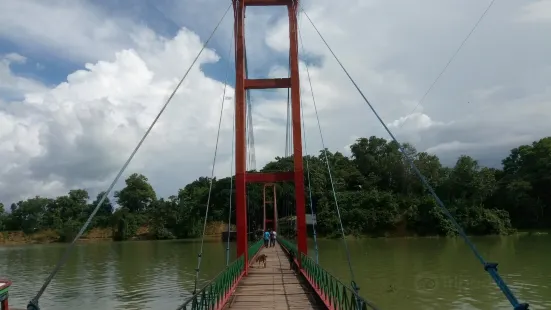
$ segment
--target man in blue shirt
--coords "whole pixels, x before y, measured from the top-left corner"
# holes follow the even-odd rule
[[[264,232],[264,246],[267,247],[268,247],[270,238],[270,230],[269,232],[268,230]]]

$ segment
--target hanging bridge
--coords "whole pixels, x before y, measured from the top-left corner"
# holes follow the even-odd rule
[[[308,15],[302,8],[298,0],[232,0],[221,19],[141,140],[117,175],[92,213],[36,295],[27,306],[27,310],[38,310],[40,298],[54,277],[66,261],[75,243],[79,239],[169,103],[229,11],[233,6],[234,18],[234,33],[231,44],[235,52],[235,117],[234,121],[235,147],[232,142],[232,154],[235,160],[235,182],[231,186],[230,196],[235,185],[235,200],[237,247],[237,258],[231,263],[229,252],[230,232],[227,237],[226,266],[221,273],[201,288],[197,285],[202,262],[204,238],[198,256],[194,289],[191,295],[178,309],[208,310],[231,309],[319,309],[356,310],[379,309],[371,302],[362,296],[368,297],[370,293],[359,288],[355,281],[351,260],[346,241],[337,198],[333,184],[330,165],[325,152],[325,162],[331,183],[335,208],[340,224],[339,228],[346,253],[351,282],[347,285],[329,273],[319,264],[315,220],[312,224],[315,249],[315,256],[308,255],[307,240],[305,179],[310,182],[309,164],[303,155],[303,144],[306,151],[306,139],[302,114],[299,68],[299,45],[303,45],[298,25],[298,16],[305,16],[366,103],[393,140],[400,145],[372,105],[349,74]],[[289,76],[285,78],[263,79],[249,79],[244,31],[245,10],[249,6],[283,6],[288,9],[289,23]],[[293,157],[293,170],[265,173],[247,172],[255,169],[254,141],[250,93],[252,89],[288,89],[286,155]],[[277,182],[294,182],[294,227],[289,234],[283,233],[277,237],[277,243],[272,247],[266,247],[260,239],[249,245],[247,183],[264,183],[264,231],[269,228],[279,232],[277,204],[275,192]],[[407,153],[400,149],[404,158],[457,230],[482,265],[481,269],[487,272],[515,310],[528,310],[528,303],[520,303],[499,274],[496,263],[487,262],[478,251],[421,173]],[[2,310],[7,310],[8,289],[11,282],[0,282],[0,306]],[[317,108],[309,72],[306,66],[311,95],[317,117]],[[205,228],[210,204],[210,190],[203,223]],[[312,208],[311,193],[308,193],[310,212],[313,220],[315,216]],[[266,266],[255,261],[264,254],[266,259]],[[219,126],[213,165],[213,175],[220,130]],[[318,117],[318,125],[324,150],[326,150],[320,123]],[[227,77],[221,102],[224,102],[227,83]],[[273,216],[266,214],[271,207]],[[232,205],[230,200],[230,222]],[[267,194],[271,190],[271,200]]]

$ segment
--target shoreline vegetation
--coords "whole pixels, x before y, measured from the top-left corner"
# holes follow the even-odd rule
[[[20,231],[5,231],[0,233],[0,246],[10,246],[40,244],[63,243],[60,238],[59,234],[52,230],[47,230],[28,235]],[[113,239],[113,231],[109,228],[93,228],[76,242],[80,243],[99,242],[115,242]],[[381,236],[359,235],[361,236],[347,235],[346,239],[383,238],[403,238],[407,239],[422,238],[453,238],[457,236],[441,236],[437,235],[427,236],[389,234],[385,236]],[[136,235],[128,241],[151,241],[158,240],[155,236],[150,234],[147,227],[141,227]],[[545,236],[550,234],[550,231],[519,231],[509,234],[513,236]],[[215,232],[206,233],[206,239],[215,240],[222,242],[221,238],[222,232],[219,231]],[[226,231],[228,224],[218,223],[223,226],[222,230]],[[319,237],[319,239],[327,239],[327,237]],[[187,240],[194,240],[195,238]],[[338,236],[334,236],[333,239]]]
[[[22,231],[6,231],[0,232],[0,246],[5,245],[43,244],[58,243],[65,243],[65,242],[57,231],[49,229],[50,230],[39,231],[34,233],[26,234]],[[116,241],[114,237],[115,233],[112,228],[100,228],[96,227],[88,230],[77,242],[85,243],[90,242],[103,242]],[[217,222],[207,224],[206,238],[215,238],[219,241],[222,232],[227,231],[227,223]],[[136,235],[128,239],[129,241],[152,240],[158,240],[155,235],[152,234],[147,226],[143,226],[138,228]],[[232,229],[235,229],[234,225],[232,225]]]
[[[358,139],[350,147],[351,156],[326,150],[334,185],[330,180],[326,167],[326,158],[323,150],[316,156],[305,156],[310,171],[304,171],[306,190],[312,194],[307,196],[306,213],[310,213],[312,208],[316,215],[318,237],[335,238],[341,235],[332,192],[334,186],[340,208],[345,234],[354,237],[408,237],[457,236],[454,227],[437,205],[404,159],[396,143],[372,136]],[[551,227],[551,136],[535,142],[512,149],[502,163],[502,169],[481,167],[476,160],[468,156],[460,156],[453,167],[444,167],[437,156],[417,151],[409,143],[401,146],[410,155],[421,172],[468,235],[545,234]],[[201,236],[211,178],[201,177],[180,189],[175,195],[160,199],[144,174],[133,173],[125,181],[125,187],[113,194],[117,207],[108,199],[103,202],[81,242],[136,240],[191,239]],[[0,245],[35,243],[70,242],[91,213],[101,197],[101,192],[92,203],[87,190],[73,188],[67,195],[51,198],[38,196],[7,205],[0,203]],[[230,195],[235,199],[235,190],[230,188],[231,178],[212,179],[213,184],[209,210],[207,235],[216,236],[227,230]],[[256,228],[262,224],[263,184],[247,184],[248,226]],[[292,217],[294,213],[294,187],[292,183],[277,184],[278,213],[283,218]],[[262,168],[260,172],[287,171],[293,169],[293,157],[277,157]],[[291,222],[280,221],[280,236],[292,231]],[[235,212],[231,212],[231,222],[235,224]]]

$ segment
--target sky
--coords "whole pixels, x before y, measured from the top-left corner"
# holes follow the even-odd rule
[[[97,0],[6,0],[0,2],[0,200],[6,204],[38,195],[52,197],[66,194],[70,189],[85,188],[93,196],[107,188],[197,54],[230,3],[226,0]],[[304,8],[340,60],[400,142],[411,142],[418,150],[438,155],[444,164],[452,166],[462,153],[475,157],[481,165],[498,167],[511,148],[537,140],[551,134],[551,0],[516,1],[497,0],[423,101],[421,99],[489,5],[490,1],[427,0],[420,1],[347,0],[345,4],[331,0],[304,0]],[[232,154],[234,62],[232,42],[233,14],[230,10],[180,89],[115,188],[124,187],[124,177],[135,172],[146,174],[160,197],[167,197],[197,178],[211,175],[219,117],[222,110],[221,131],[214,175],[221,177],[230,175]],[[300,51],[301,88],[307,146],[304,153],[317,154],[322,147],[306,70],[308,66],[326,147],[349,155],[349,145],[359,137],[389,137],[306,19],[301,14],[299,27],[303,42]],[[280,7],[247,9],[245,28],[250,77],[287,77],[288,41],[287,11]],[[287,91],[255,91],[251,94],[257,168],[284,153]]]

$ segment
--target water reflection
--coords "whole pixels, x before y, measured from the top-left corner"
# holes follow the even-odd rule
[[[78,244],[67,263],[53,281],[41,299],[42,309],[172,309],[181,304],[194,288],[194,278],[200,241],[141,241],[135,242]],[[374,302],[382,309],[510,309],[509,304],[461,239],[423,238],[419,239],[361,239],[348,241],[357,282],[364,297]],[[551,241],[551,236],[474,237],[476,246],[488,260],[500,262],[500,272],[520,299],[529,301],[532,309],[551,309]],[[0,247],[0,276],[12,279],[14,283],[10,293],[11,305],[23,308],[37,291],[64,251],[66,244],[38,245]],[[348,284],[350,280],[346,257],[341,240],[323,240],[319,241],[320,259],[322,266]],[[225,266],[226,245],[218,240],[205,241],[199,287],[218,274]],[[235,248],[232,243],[231,258],[235,259]],[[310,240],[310,252],[313,256],[314,247]]]

